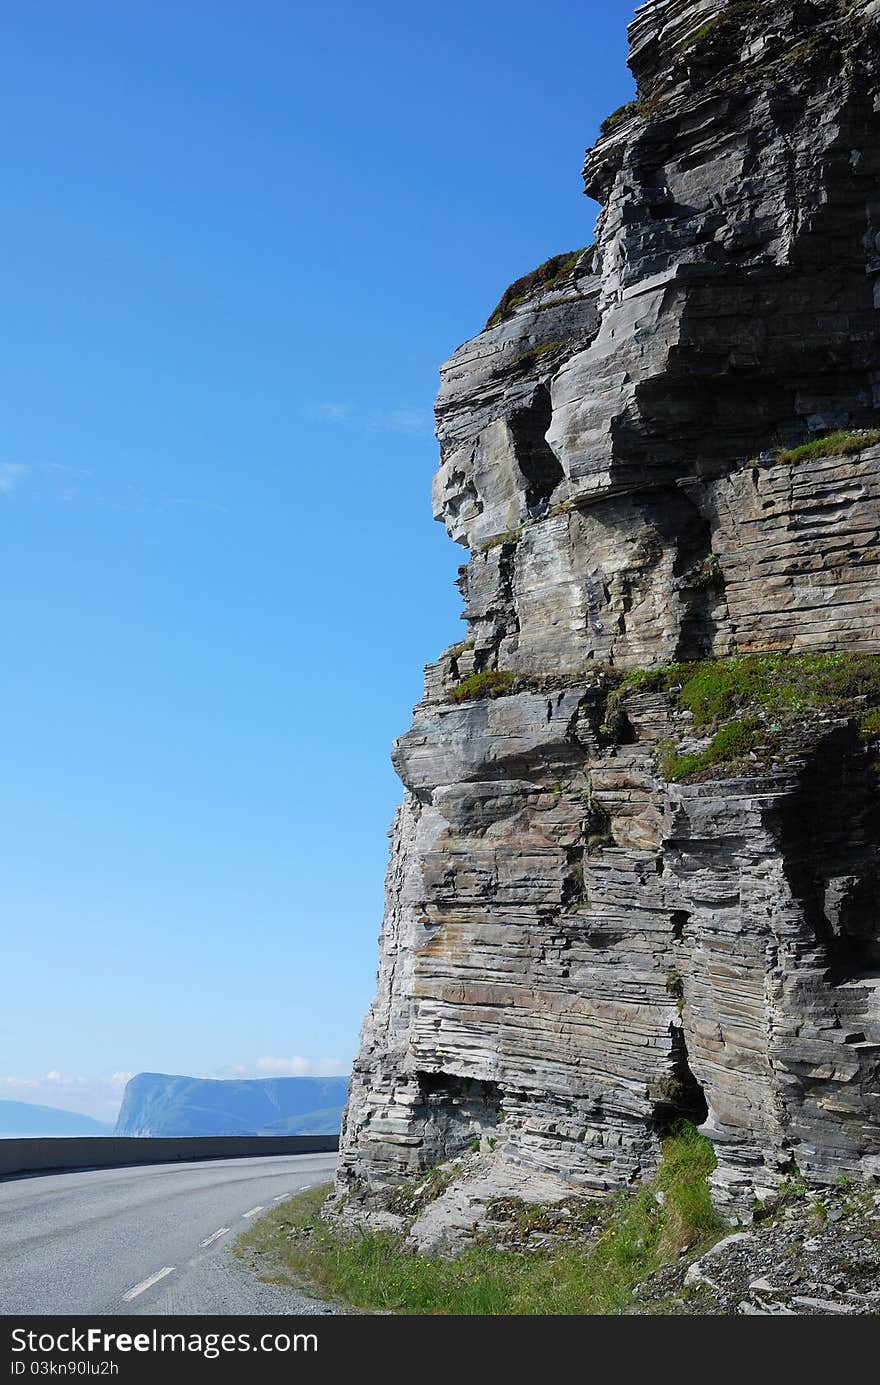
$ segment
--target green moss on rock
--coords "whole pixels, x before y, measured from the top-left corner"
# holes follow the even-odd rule
[[[758,742],[760,725],[757,719],[751,718],[743,721],[734,720],[721,727],[704,750],[700,752],[680,754],[672,743],[668,742],[661,747],[659,765],[663,777],[670,782],[677,782],[711,767],[736,763],[749,754]]]
[[[553,340],[531,348],[521,353],[512,360],[511,365],[516,365],[555,351],[564,345],[561,341]]]
[[[793,448],[776,450],[774,454],[777,461],[787,464],[795,465],[801,462],[833,456],[853,455],[880,443],[880,430],[838,431]]]
[[[464,679],[449,693],[449,700],[454,703],[498,697],[510,691],[516,675],[508,670],[493,670],[475,673]]]
[[[614,696],[620,702],[632,691],[674,691],[679,704],[693,713],[695,726],[705,726],[731,718],[744,708],[759,708],[771,713],[786,714],[839,708],[859,697],[880,702],[880,655],[835,653],[811,655],[772,653],[671,665],[655,670],[638,670],[628,674]]]
[[[722,766],[736,765],[756,750],[779,748],[785,737],[811,717],[832,715],[858,717],[859,732],[866,740],[880,733],[880,655],[839,653],[808,655],[773,653],[670,665],[657,669],[632,671],[608,697],[602,733],[619,740],[626,728],[628,698],[642,692],[668,693],[677,706],[692,713],[694,729],[716,728],[704,750],[683,751],[671,740],[661,746],[657,764],[666,780],[678,782]]]
[[[620,124],[632,116],[638,114],[638,100],[632,100],[621,105],[608,115],[600,124],[600,134],[604,136],[608,135]]]

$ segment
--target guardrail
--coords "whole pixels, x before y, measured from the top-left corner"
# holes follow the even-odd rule
[[[153,1137],[71,1137],[0,1139],[0,1176],[33,1172],[139,1165],[158,1163],[295,1154],[337,1152],[339,1135],[304,1135],[300,1136]]]

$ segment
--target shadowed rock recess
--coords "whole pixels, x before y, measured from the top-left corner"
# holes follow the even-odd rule
[[[392,757],[406,790],[393,827],[378,984],[353,1076],[338,1178],[346,1215],[380,1214],[390,1188],[479,1143],[480,1158],[434,1202],[420,1243],[429,1246],[474,1224],[486,1199],[504,1190],[534,1200],[623,1189],[653,1175],[662,1134],[681,1115],[702,1122],[718,1152],[712,1190],[721,1209],[740,1214],[796,1170],[810,1183],[880,1177],[880,538],[880,0],[653,0],[639,9],[629,31],[637,100],[607,120],[583,170],[587,192],[602,203],[594,247],[552,259],[508,290],[485,329],[445,364],[436,411],[441,460],[434,488],[435,514],[470,555],[459,576],[469,636],[427,669],[425,695]]]

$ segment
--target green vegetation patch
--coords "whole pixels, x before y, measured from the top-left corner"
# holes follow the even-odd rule
[[[794,448],[786,449],[777,449],[774,454],[777,461],[794,465],[804,461],[814,460],[826,457],[851,455],[861,452],[867,448],[880,444],[880,430],[863,430],[859,431],[837,431]]]
[[[723,16],[719,16],[714,19],[709,21],[703,25],[688,39],[682,45],[682,51],[688,51],[700,45],[714,33],[718,30],[722,23]]]
[[[715,729],[710,742],[702,751],[683,752],[670,741],[661,745],[659,760],[665,778],[677,782],[718,766],[734,764],[756,750],[778,744],[785,732],[813,714],[857,717],[859,734],[868,741],[880,733],[880,655],[835,653],[825,654],[768,653],[682,663],[628,672],[606,696],[600,734],[609,741],[622,741],[627,733],[627,700],[643,692],[667,693],[679,707],[692,713],[694,730]],[[551,680],[534,674],[497,670],[474,673],[458,684],[447,696],[454,703],[504,696],[517,691],[545,691],[589,680],[595,669]],[[599,825],[592,829],[600,846],[607,834]],[[612,680],[615,671],[600,668],[603,677]]]
[[[820,54],[823,49],[819,38],[813,38],[797,43],[786,55],[785,62],[790,65],[808,61]]]
[[[446,1164],[436,1166],[427,1173],[412,1179],[405,1180],[392,1189],[387,1198],[386,1205],[389,1210],[401,1216],[415,1217],[431,1202],[439,1198],[461,1170],[460,1162],[454,1160]]]
[[[757,1223],[765,1221],[776,1220],[784,1209],[805,1199],[809,1193],[809,1188],[800,1171],[796,1170],[782,1181],[775,1193],[763,1199],[756,1198],[752,1210],[753,1219]]]
[[[839,653],[807,655],[777,653],[752,655],[671,665],[655,670],[638,670],[628,674],[612,697],[620,703],[629,692],[650,691],[674,692],[680,705],[692,711],[696,727],[711,725],[735,717],[743,708],[758,709],[774,714],[796,714],[806,711],[841,709],[858,697],[880,703],[880,655]]]
[[[676,968],[672,967],[666,972],[666,989],[668,994],[678,1002],[683,1002],[684,998],[684,982],[683,978]]]
[[[599,1315],[623,1313],[635,1307],[634,1288],[667,1261],[675,1261],[686,1247],[694,1258],[728,1229],[712,1208],[706,1179],[716,1164],[712,1145],[686,1122],[663,1144],[661,1163],[654,1188],[663,1194],[663,1206],[649,1187],[593,1203],[584,1224],[590,1243],[556,1252],[501,1250],[477,1244],[455,1259],[424,1258],[405,1248],[402,1235],[387,1231],[347,1232],[321,1213],[329,1187],[311,1189],[284,1203],[254,1224],[235,1246],[239,1256],[257,1255],[273,1278],[365,1310],[424,1315]],[[542,1215],[536,1210],[527,1214],[530,1223]]]
[[[544,262],[528,274],[518,279],[507,288],[487,322],[486,328],[492,328],[498,325],[511,315],[516,307],[540,290],[547,291],[572,270],[587,247],[554,256]]]
[[[657,113],[662,108],[664,101],[664,92],[656,91],[649,95],[643,95],[618,108],[602,121],[600,125],[600,133],[603,137],[613,132],[616,127],[632,116],[637,116],[643,119],[648,119]]]
[[[493,670],[475,673],[461,681],[449,694],[449,700],[455,704],[474,700],[500,697],[510,691],[517,675],[508,670]]]
[[[605,136],[611,133],[613,129],[624,121],[638,113],[638,100],[632,100],[621,105],[608,115],[600,124],[600,135]]]
[[[449,658],[458,658],[473,647],[474,641],[471,637],[450,646],[446,652]]]
[[[693,753],[679,753],[672,742],[664,742],[660,749],[659,766],[663,777],[670,782],[677,782],[711,767],[741,761],[759,742],[759,724],[755,718],[747,721],[733,720],[718,730],[705,750]]]
[[[722,13],[704,23],[695,33],[681,43],[678,50],[679,53],[688,53],[705,43],[714,36],[728,36],[736,32],[742,22],[747,19],[757,6],[757,0],[737,0],[737,2],[729,5]]]
[[[518,542],[521,536],[523,531],[522,527],[516,529],[505,531],[494,536],[474,550],[477,554],[481,555],[486,553],[497,547]]]
[[[859,722],[859,733],[865,739],[871,739],[876,736],[880,736],[880,709],[874,709],[862,715]]]
[[[548,353],[554,352],[565,344],[560,341],[550,341],[540,345],[529,349],[516,356],[511,363],[511,365],[516,365],[523,362],[538,358]]]
[[[486,1226],[477,1234],[482,1243],[496,1247],[517,1243],[523,1249],[532,1237],[551,1237],[558,1242],[581,1243],[603,1227],[607,1217],[607,1208],[601,1200],[589,1200],[582,1197],[574,1197],[552,1204],[529,1202],[514,1196],[501,1196],[490,1199],[485,1208]]]
[[[670,693],[679,706],[692,712],[694,728],[717,727],[708,745],[700,751],[682,752],[673,742],[664,742],[658,758],[661,774],[669,781],[678,782],[716,767],[738,763],[756,749],[778,743],[784,732],[812,714],[859,715],[859,733],[867,740],[880,731],[880,655],[842,653],[799,655],[777,653],[752,655],[682,664],[630,672],[607,698],[602,734],[620,740],[626,726],[626,703],[629,696],[650,691]]]
[[[715,1170],[717,1162],[712,1142],[700,1135],[690,1122],[681,1122],[676,1133],[664,1142],[661,1163],[654,1185],[656,1190],[664,1193],[664,1219],[660,1237],[661,1258],[673,1259],[685,1248],[693,1249],[693,1258],[730,1229],[722,1220],[712,1204],[708,1180],[709,1175]]]

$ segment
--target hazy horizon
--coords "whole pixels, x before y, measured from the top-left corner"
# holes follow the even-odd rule
[[[115,1113],[106,1117],[98,1117],[80,1108],[34,1101],[23,1097],[9,1098],[0,1096],[0,1112],[9,1106],[33,1107],[41,1111],[49,1111],[91,1119],[108,1127],[109,1134],[118,1120],[124,1087]],[[142,1072],[131,1076],[141,1076],[148,1075],[191,1078],[198,1080],[217,1081],[230,1081],[243,1080],[265,1082],[272,1082],[273,1078],[265,1075],[253,1078],[212,1078],[197,1074],[174,1073],[148,1074]],[[0,1138],[35,1138],[33,1132],[26,1129],[18,1131],[0,1131]],[[50,1132],[40,1132],[38,1138],[64,1138],[63,1134],[56,1135]],[[320,1081],[318,1074],[293,1074],[287,1076],[304,1076],[312,1080]],[[349,1073],[334,1074],[334,1076],[349,1077]]]

